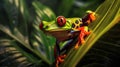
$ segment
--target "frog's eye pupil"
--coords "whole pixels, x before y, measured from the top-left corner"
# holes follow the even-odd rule
[[[57,18],[57,22],[58,26],[60,26],[61,27],[65,25],[66,21],[65,17],[63,16],[58,16]]]
[[[63,22],[62,18],[61,20],[60,18],[61,22]]]

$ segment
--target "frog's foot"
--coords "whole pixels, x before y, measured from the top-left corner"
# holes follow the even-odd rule
[[[58,64],[59,66],[59,61],[57,60],[56,59],[56,63],[55,67],[59,67]]]
[[[58,56],[57,60],[61,63],[64,62],[64,57],[65,59],[66,55],[62,55]]]
[[[61,55],[57,57],[56,62],[56,67],[58,67],[59,64],[63,62],[64,62],[64,58],[66,57],[65,53],[64,55]]]
[[[77,49],[78,49],[79,45],[79,43],[78,41],[74,48]]]
[[[76,44],[74,48],[77,49],[78,49],[79,46],[77,45]]]
[[[91,34],[91,31],[87,32],[85,32],[85,36],[86,34],[87,36]]]
[[[85,40],[83,38],[80,42],[78,41],[75,46],[74,48],[77,49],[78,49],[78,48],[80,44],[84,44],[85,42]]]
[[[81,44],[84,44],[85,42],[85,40],[83,40],[82,39]]]
[[[63,59],[66,57],[66,54],[62,55],[59,56]]]

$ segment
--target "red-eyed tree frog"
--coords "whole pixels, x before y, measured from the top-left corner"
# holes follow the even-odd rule
[[[63,16],[59,16],[55,19],[57,20],[49,21],[51,22],[43,21],[41,22],[39,26],[40,29],[44,31],[44,32],[53,36],[56,38],[56,44],[54,48],[54,52],[56,61],[56,67],[58,67],[59,64],[64,61],[64,59],[66,55],[61,55],[61,51],[67,48],[64,47],[66,47],[71,44],[69,43],[72,42],[75,38],[79,38],[78,39],[76,43],[74,48],[76,49],[80,46],[79,45],[84,43],[85,42],[84,38],[86,38],[84,37],[90,34],[90,33],[88,29],[88,25],[96,19],[95,12],[89,11],[87,11],[87,15],[84,16],[86,17],[80,18],[66,18]],[[60,43],[65,41],[67,41],[69,42],[65,45],[64,46],[61,50],[60,46]]]

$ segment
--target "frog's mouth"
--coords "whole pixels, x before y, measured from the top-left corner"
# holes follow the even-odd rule
[[[78,37],[78,36],[80,32],[81,31],[76,31],[73,33],[72,34],[70,30],[61,30],[63,29],[59,30],[46,31],[44,32],[48,35],[51,35],[55,37],[55,38],[61,42],[61,41],[65,41],[71,39]]]

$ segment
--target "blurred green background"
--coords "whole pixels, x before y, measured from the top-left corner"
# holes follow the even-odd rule
[[[106,26],[108,21],[110,25],[110,22],[114,22],[112,24],[115,25],[114,27],[111,25],[112,28],[102,36],[95,43],[80,61],[79,60],[79,59],[74,62],[76,65],[77,63],[76,67],[118,67],[120,66],[119,61],[120,63],[120,37],[119,32],[120,34],[120,25],[119,21],[120,11],[120,2],[119,0],[115,0],[109,1],[111,0],[105,0],[107,1],[105,2],[110,4],[105,4],[101,6],[104,9],[100,8],[101,9],[97,8],[106,1],[103,0],[0,0],[0,67],[44,67],[54,67],[54,60],[53,51],[55,39],[53,37],[44,35],[44,33],[38,29],[40,21],[44,20],[48,21],[55,20],[56,16],[62,15],[66,17],[83,17],[86,11],[89,10],[96,11],[96,8],[97,9],[102,11],[97,11],[100,14],[97,16],[103,19],[98,19],[98,22],[94,24],[93,26],[97,25],[97,23],[99,24],[97,30],[98,29],[99,29],[99,25],[101,25],[100,27],[104,27],[104,23],[100,24],[98,23],[102,21],[105,22]],[[107,7],[111,6],[116,6],[114,10],[115,10],[112,15],[112,10],[113,8],[111,7],[111,11],[108,9],[107,11]],[[71,57],[75,58],[79,58],[79,55],[76,57],[73,56],[78,53],[73,53],[70,58],[67,59],[71,59]],[[118,18],[116,22],[111,21],[117,16]],[[71,61],[65,61],[66,64],[72,64]],[[105,18],[105,17],[110,15],[110,17]],[[60,67],[64,67],[64,63],[63,62],[63,66]],[[90,45],[89,41],[86,43],[89,43]],[[87,49],[83,49],[83,51],[85,50]],[[97,32],[100,33],[102,32]]]
[[[85,13],[87,10],[93,10],[93,11],[103,2],[105,1],[103,0],[37,0],[39,1],[43,4],[51,8],[57,16],[60,15],[62,15],[66,17],[82,17]]]

